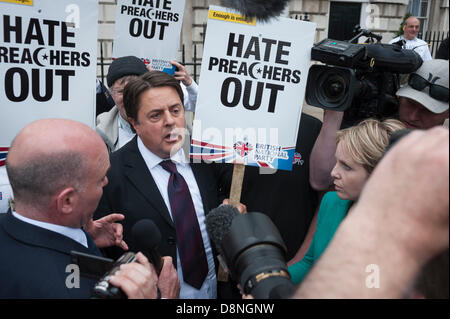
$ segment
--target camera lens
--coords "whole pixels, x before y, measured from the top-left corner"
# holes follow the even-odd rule
[[[312,65],[308,77],[307,88],[305,97],[308,104],[326,109],[341,111],[344,111],[350,107],[355,96],[358,90],[358,80],[355,71],[349,68],[337,67],[332,67],[325,65]]]
[[[327,77],[323,82],[322,86],[321,87],[323,90],[323,95],[326,100],[330,103],[334,103],[339,101],[345,96],[346,90],[346,84],[344,79],[340,75],[336,74],[332,74]]]

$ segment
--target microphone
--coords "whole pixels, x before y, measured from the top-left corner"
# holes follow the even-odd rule
[[[237,208],[231,205],[222,205],[210,211],[210,213],[206,216],[206,227],[207,231],[215,245],[221,255],[223,255],[223,252],[221,248],[221,244],[226,234],[228,234],[232,224],[233,219],[240,214]]]
[[[221,5],[232,8],[236,10],[241,12],[244,16],[257,19],[261,21],[267,21],[273,17],[277,17],[282,13],[286,6],[289,0],[263,0],[265,1],[257,0],[221,0]]]
[[[143,219],[135,223],[132,228],[132,237],[135,244],[136,251],[141,251],[149,260],[153,264],[158,276],[160,274],[163,264],[161,256],[158,250],[158,247],[161,241],[161,234],[159,230],[153,221],[149,219]]]

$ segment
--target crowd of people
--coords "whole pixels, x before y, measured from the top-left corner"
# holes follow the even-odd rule
[[[106,88],[98,81],[98,115],[95,129],[71,120],[45,119],[31,122],[17,134],[8,152],[6,166],[0,169],[1,189],[0,242],[4,252],[0,258],[0,298],[89,298],[96,281],[82,276],[77,290],[66,283],[72,250],[116,260],[127,251],[138,252],[142,246],[132,235],[133,226],[140,220],[151,219],[162,234],[158,249],[164,264],[159,272],[143,253],[137,253],[137,261],[122,266],[109,281],[131,298],[229,299],[242,297],[233,280],[219,276],[218,253],[206,232],[205,218],[209,211],[228,201],[233,170],[232,164],[190,163],[190,124],[186,119],[186,112],[195,112],[198,87],[182,64],[170,61],[178,68],[174,75],[152,70],[135,56],[115,58],[109,69]],[[417,38],[419,19],[411,17],[405,21],[403,36],[390,41],[419,52],[424,62],[397,92],[399,109],[395,119],[365,119],[353,127],[341,129],[344,112],[325,110],[323,121],[304,113],[301,117],[292,172],[247,167],[243,181],[241,203],[236,206],[241,213],[260,212],[269,216],[279,231],[287,247],[286,260],[292,282],[298,286],[293,298],[448,298],[448,218],[449,136],[447,128],[442,127],[448,117],[449,69],[448,60],[431,58],[427,44]],[[365,268],[372,263],[379,267],[384,283],[375,289],[367,288]],[[394,137],[407,129],[411,132],[394,143]],[[431,275],[446,272],[447,280]]]

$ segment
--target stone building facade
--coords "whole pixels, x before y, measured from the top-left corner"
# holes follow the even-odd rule
[[[346,15],[348,10],[344,8],[354,8],[351,18],[363,28],[368,29],[383,36],[382,42],[387,42],[395,36],[408,9],[418,8],[421,13],[426,14],[423,18],[423,25],[427,31],[449,31],[449,0],[390,0],[386,1],[378,0],[290,0],[286,15],[294,18],[305,19],[316,23],[316,32],[315,43],[329,36],[331,30],[340,27],[340,21],[348,19],[339,17],[339,8],[343,8]],[[184,43],[185,61],[201,60],[204,34],[206,29],[205,24],[207,20],[209,5],[219,5],[219,0],[186,0],[186,5],[180,42],[180,49]],[[103,63],[107,63],[102,73],[107,73],[107,66],[111,61],[112,48],[114,33],[114,23],[116,0],[99,0],[99,44],[98,53],[99,61],[103,55]],[[193,66],[188,66],[189,72],[194,73]],[[99,67],[97,76],[101,76],[102,69]],[[182,60],[181,51],[178,60]],[[197,65],[197,74],[201,66]]]

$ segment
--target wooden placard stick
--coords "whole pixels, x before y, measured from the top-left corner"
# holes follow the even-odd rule
[[[237,207],[240,202],[242,190],[243,181],[245,170],[245,165],[240,163],[235,163],[234,165],[232,179],[230,193],[230,204],[236,207]]]
[[[234,163],[232,179],[230,193],[230,204],[236,207],[240,202],[241,195],[242,191],[242,187],[245,170],[245,165],[240,163]],[[218,281],[224,282],[228,282],[228,273],[223,268],[220,263],[217,276]]]

